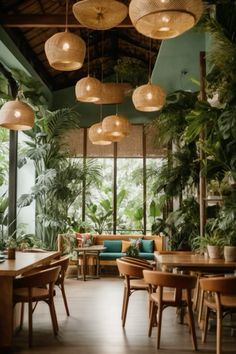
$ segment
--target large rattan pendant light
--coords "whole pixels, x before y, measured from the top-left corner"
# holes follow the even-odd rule
[[[123,86],[117,83],[102,83],[101,86],[100,96],[99,100],[94,103],[99,104],[117,104],[121,103],[124,99],[124,92],[125,90]]]
[[[32,128],[34,124],[34,112],[32,108],[27,104],[19,100],[17,96],[16,100],[7,102],[1,107],[0,112],[0,126],[4,127],[11,130],[17,130],[21,131],[24,130],[28,130]]]
[[[49,63],[51,67],[57,70],[62,71],[67,71],[76,70],[82,67],[85,58],[86,46],[84,40],[78,36],[68,31],[68,0],[66,0],[66,24],[64,32],[56,33],[45,42],[45,53]]]
[[[173,38],[192,28],[198,21],[203,11],[203,5],[202,0],[131,0],[129,7],[129,15],[132,22],[137,31],[148,37],[156,39],[164,39]]]
[[[130,133],[130,123],[128,119],[118,114],[114,115],[111,115],[104,118],[102,122],[102,128],[108,139],[114,142],[118,142],[120,141]]]
[[[150,39],[149,63],[149,79],[147,84],[141,86],[136,88],[133,93],[132,98],[133,103],[136,109],[140,111],[149,112],[157,111],[161,109],[165,103],[166,94],[165,93],[161,86],[156,84],[151,83],[151,55],[152,39]]]
[[[112,141],[108,139],[107,135],[104,132],[102,128],[102,122],[94,124],[89,128],[88,133],[88,135],[90,140],[92,144],[97,145],[108,145],[112,143]]]
[[[128,10],[126,5],[118,1],[112,0],[83,0],[74,4],[72,9],[75,17],[81,24],[89,28],[97,30],[106,30],[112,28],[116,26],[124,20],[128,13]]]
[[[89,36],[89,32],[88,35],[88,47],[87,51],[88,65],[88,76],[79,80],[76,84],[75,89],[75,94],[78,101],[85,102],[95,102],[99,100],[101,93],[101,82],[97,79],[93,77],[90,77],[90,55]]]

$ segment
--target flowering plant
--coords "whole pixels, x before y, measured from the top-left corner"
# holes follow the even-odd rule
[[[76,233],[76,237],[78,242],[78,246],[89,246],[93,245],[94,241],[94,236],[90,234],[84,234]]]

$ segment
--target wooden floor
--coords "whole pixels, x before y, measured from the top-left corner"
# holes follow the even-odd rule
[[[156,332],[155,328],[151,339],[147,337],[147,294],[142,291],[134,293],[131,297],[127,316],[126,329],[122,328],[120,317],[123,288],[123,281],[118,277],[111,278],[105,277],[99,279],[91,279],[85,282],[74,279],[66,279],[66,290],[71,314],[70,318],[66,316],[60,292],[57,290],[56,305],[60,331],[57,337],[53,336],[48,309],[46,304],[39,305],[34,314],[34,331],[33,348],[28,349],[27,342],[27,322],[24,326],[24,329],[14,337],[14,353],[27,354],[33,353],[38,354],[143,354],[157,354],[188,354],[193,353],[191,341],[187,326],[179,324],[174,309],[166,309],[164,313],[161,346],[160,351],[156,350]],[[197,336],[199,345],[199,352],[208,354],[215,353],[215,333],[213,329],[209,334],[208,344],[201,344],[201,335],[198,330]],[[224,353],[236,354],[236,337],[231,335],[228,329],[224,334]]]

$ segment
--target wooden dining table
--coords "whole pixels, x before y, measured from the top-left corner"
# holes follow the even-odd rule
[[[223,258],[217,259],[211,259],[205,255],[195,254],[184,254],[180,252],[180,254],[175,253],[173,254],[160,254],[157,252],[155,252],[154,255],[157,265],[157,269],[167,270],[175,268],[185,271],[191,271],[220,273],[225,272],[234,272],[236,269],[236,262],[226,262]]]
[[[13,304],[13,282],[14,278],[29,270],[33,269],[37,265],[49,263],[53,259],[59,256],[61,253],[54,251],[50,252],[37,253],[31,252],[16,252],[16,258],[12,260],[13,259],[6,259],[0,263],[0,348],[5,348],[6,352],[8,348],[12,347],[12,340],[14,331],[13,326],[13,317],[14,313]]]

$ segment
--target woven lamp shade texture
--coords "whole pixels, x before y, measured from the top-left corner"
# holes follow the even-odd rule
[[[137,110],[147,112],[157,111],[161,109],[165,103],[166,95],[162,88],[158,85],[150,83],[148,83],[148,84],[140,86],[141,87],[136,88],[134,92],[133,91],[132,100],[134,105]]]
[[[112,0],[83,0],[74,4],[72,8],[74,15],[79,22],[83,25],[89,28],[97,30],[104,30],[112,28],[118,25],[124,20],[128,13],[128,9],[126,5],[118,1]]]
[[[99,100],[94,103],[98,104],[116,104],[121,103],[124,99],[124,87],[121,85],[117,83],[102,83],[101,85],[101,89],[100,96]]]
[[[164,39],[173,38],[190,29],[197,23],[203,11],[203,7],[202,0],[131,0],[129,7],[129,15],[132,22],[137,31],[148,37],[156,39]]]
[[[75,92],[77,100],[83,102],[95,102],[99,100],[101,93],[101,82],[95,78],[88,76],[86,78],[82,78],[82,79],[78,81],[75,87]]]
[[[76,70],[82,67],[84,61],[86,50],[86,45],[83,39],[76,35],[67,31],[64,32],[56,33],[45,42],[45,50],[46,56],[51,67],[57,70],[62,71],[67,71]]]
[[[2,107],[0,111],[0,126],[13,130],[28,130],[32,128],[34,124],[34,112],[30,106],[25,103],[20,101],[17,99],[14,101],[9,101],[5,103]]]
[[[119,141],[130,133],[130,123],[128,119],[120,115],[112,115],[104,118],[102,122],[102,128],[104,132],[108,137],[110,139],[114,142],[118,142]]]
[[[107,145],[111,144],[111,140],[108,140],[108,138],[104,132],[103,131],[102,127],[102,123],[96,123],[89,128],[88,132],[88,136],[92,144],[101,145]]]

